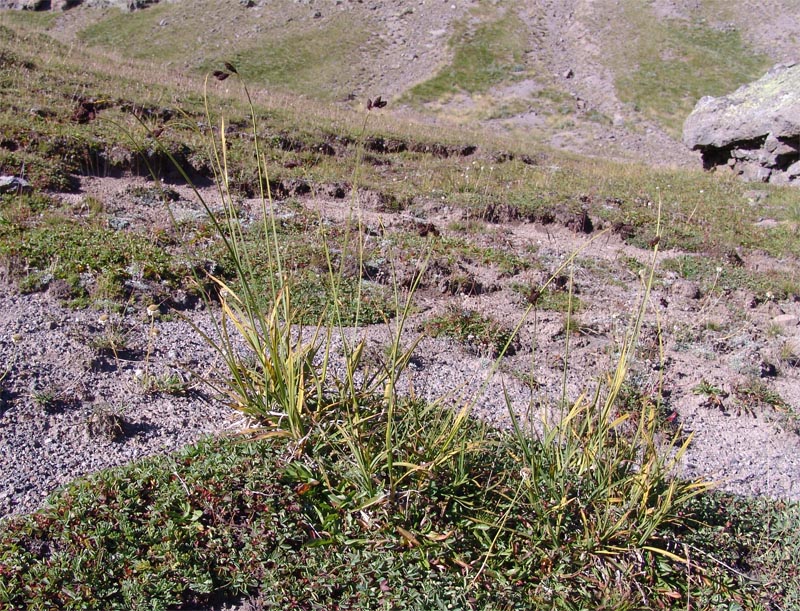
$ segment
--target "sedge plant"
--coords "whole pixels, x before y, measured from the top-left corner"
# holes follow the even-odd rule
[[[537,551],[531,558],[532,565],[552,567],[553,563],[568,562],[576,573],[591,578],[609,578],[625,558],[654,555],[685,568],[688,580],[688,559],[670,547],[660,534],[683,523],[682,512],[691,499],[708,491],[712,484],[705,481],[688,481],[677,478],[677,467],[691,441],[691,435],[683,437],[680,431],[666,434],[659,429],[658,405],[646,401],[637,414],[620,409],[620,395],[628,376],[648,302],[658,255],[657,240],[647,274],[643,275],[639,306],[633,314],[614,366],[597,384],[591,393],[585,392],[571,403],[566,395],[566,379],[569,358],[568,345],[560,410],[554,416],[545,409],[537,418],[532,400],[525,423],[516,413],[507,394],[506,401],[512,426],[514,453],[519,465],[519,476],[506,510],[497,514],[493,526],[499,531],[511,531],[511,535]],[[536,516],[533,524],[510,519],[511,515]],[[563,558],[566,541],[572,550],[568,559]]]
[[[376,366],[366,363],[361,304],[365,246],[358,183],[369,117],[386,102],[368,102],[353,173],[350,213],[341,231],[329,231],[320,218],[316,238],[321,242],[325,264],[326,302],[309,323],[309,313],[297,304],[302,281],[287,262],[283,247],[277,208],[270,186],[269,166],[259,133],[257,114],[245,82],[241,80],[252,123],[253,158],[257,168],[261,221],[257,234],[242,227],[232,185],[225,120],[206,137],[222,211],[214,210],[197,188],[193,188],[229,259],[232,279],[211,273],[196,280],[199,286],[210,286],[204,298],[220,302],[212,333],[194,327],[223,360],[225,367],[222,377],[208,381],[227,398],[231,406],[253,420],[257,437],[288,437],[294,442],[298,454],[323,471],[315,474],[339,497],[351,497],[356,507],[382,502],[395,503],[403,486],[424,486],[438,467],[477,447],[475,442],[464,442],[463,428],[469,412],[466,408],[432,427],[419,423],[441,404],[427,405],[402,397],[398,384],[421,337],[406,342],[406,324],[413,308],[413,297],[423,276],[429,255],[422,253],[412,285],[402,288],[393,265],[391,271],[391,307],[383,319],[388,331],[387,360]],[[337,456],[351,466],[344,481],[334,481],[314,457],[318,452]],[[354,258],[357,282],[354,296],[343,289]],[[213,73],[218,80],[239,74],[234,65],[226,64],[226,70]],[[214,122],[206,95],[206,113],[209,125]],[[193,185],[188,174],[176,164],[188,184]]]

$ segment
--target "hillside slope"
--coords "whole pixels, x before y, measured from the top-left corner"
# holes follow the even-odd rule
[[[697,159],[679,143],[681,123],[700,96],[721,94],[757,77],[774,63],[798,58],[800,23],[788,0],[771,0],[767,3],[675,0],[660,0],[643,5],[635,1],[542,0],[495,3],[484,0],[423,1],[412,6],[400,0],[351,1],[323,4],[290,1],[230,3],[201,0],[163,3],[134,13],[84,7],[27,18],[46,19],[52,33],[66,42],[82,41],[128,57],[143,59],[180,72],[206,72],[227,59],[236,62],[250,83],[346,106],[357,105],[364,97],[380,94],[402,104],[408,113],[439,124],[482,124],[519,138],[586,154],[631,158],[657,164],[693,164]]]

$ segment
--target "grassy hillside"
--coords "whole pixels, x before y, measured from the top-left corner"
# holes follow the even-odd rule
[[[520,77],[526,72],[525,57],[529,35],[528,28],[511,7],[504,11],[476,11],[456,25],[447,45],[452,59],[431,78],[412,87],[408,93],[408,99],[414,101],[436,101],[456,93],[475,94],[485,92],[491,87]]]
[[[663,127],[672,137],[679,137],[682,122],[700,96],[722,94],[761,75],[774,59],[757,50],[752,41],[763,38],[766,26],[762,18],[749,20],[745,11],[707,0],[683,14],[657,13],[657,6],[630,1],[593,3],[577,12],[566,5],[548,9],[546,5],[495,4],[482,0],[468,7],[428,7],[397,9],[393,5],[372,9],[360,3],[317,8],[290,1],[272,2],[249,8],[205,1],[166,3],[136,12],[75,10],[66,15],[25,16],[96,47],[200,75],[221,61],[234,60],[246,70],[250,83],[328,101],[344,99],[373,86],[420,109],[419,102],[427,102],[427,112],[464,115],[464,100],[453,96],[458,93],[478,104],[477,112],[467,113],[470,119],[520,119],[531,113],[563,115],[549,122],[548,130],[568,131],[575,126],[593,130],[592,122],[610,123],[611,114],[621,114],[632,126],[645,119]],[[573,105],[576,89],[589,105],[588,117]],[[576,69],[576,82],[562,78],[564,66]],[[529,82],[522,95],[509,84]]]
[[[323,100],[341,99],[349,93],[369,53],[369,40],[375,45],[369,21],[361,20],[354,22],[345,15],[337,14],[315,20],[305,11],[301,17],[299,10],[290,8],[278,19],[276,15],[254,20],[249,10],[239,5],[223,8],[216,2],[168,3],[131,14],[113,10],[79,32],[79,39],[91,45],[112,49],[123,56],[147,60],[156,64],[190,69],[201,75],[224,61],[235,61],[249,76],[253,83],[310,95]]]
[[[656,19],[652,10],[643,10],[639,2],[623,2],[603,16],[614,23],[614,33],[603,37],[603,59],[616,75],[615,85],[620,100],[631,103],[637,110],[666,127],[674,137],[680,138],[683,122],[699,99],[706,95],[719,96],[731,92],[743,84],[759,78],[772,64],[770,58],[755,51],[743,41],[741,30],[732,24],[727,29],[710,27],[700,15],[694,20]]]
[[[790,190],[768,189],[773,194],[760,205],[747,204],[746,185],[695,172],[656,170],[539,150],[485,133],[455,128],[436,129],[387,116],[372,120],[365,143],[375,162],[363,165],[359,152],[361,115],[291,98],[261,98],[259,134],[270,147],[267,151],[268,170],[273,181],[303,180],[313,185],[348,184],[358,163],[361,183],[398,208],[433,199],[468,211],[477,218],[501,209],[508,218],[551,218],[583,210],[622,232],[630,243],[642,245],[652,240],[656,208],[646,202],[662,201],[668,222],[662,240],[665,247],[677,246],[719,258],[732,249],[758,247],[774,255],[798,255],[798,244],[785,221],[796,222],[794,208],[782,206],[792,198]],[[211,176],[210,158],[202,133],[196,128],[205,121],[201,78],[185,79],[175,72],[153,67],[144,60],[119,61],[104,52],[69,47],[40,32],[3,28],[2,119],[5,143],[0,151],[0,171],[10,174],[24,173],[37,189],[71,190],[81,174],[116,175],[125,172],[175,174],[166,152],[200,176]],[[209,95],[215,117],[224,114],[231,128],[229,162],[235,186],[243,193],[257,193],[257,176],[249,162],[252,150],[240,88],[211,79]],[[752,223],[766,214],[780,221],[775,227],[753,228]],[[459,153],[477,145],[480,162]],[[251,63],[240,66],[245,80],[250,78]],[[721,211],[718,201],[730,202]],[[158,141],[150,133],[159,130]]]

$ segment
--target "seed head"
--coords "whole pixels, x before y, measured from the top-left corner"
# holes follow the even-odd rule
[[[367,110],[384,108],[388,103],[385,99],[384,101],[381,96],[377,96],[374,101],[368,97],[367,104]]]
[[[219,70],[215,70],[212,74],[219,81],[223,81],[229,77],[231,73]]]

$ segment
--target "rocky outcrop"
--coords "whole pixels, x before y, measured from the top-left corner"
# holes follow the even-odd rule
[[[700,100],[684,124],[683,139],[686,145],[701,152],[705,169],[728,167],[746,180],[800,185],[800,64],[778,64],[760,79],[742,87],[733,93],[719,98],[705,97]]]
[[[0,176],[0,194],[14,194],[27,193],[31,192],[32,188],[29,182],[23,178],[12,176]]]

